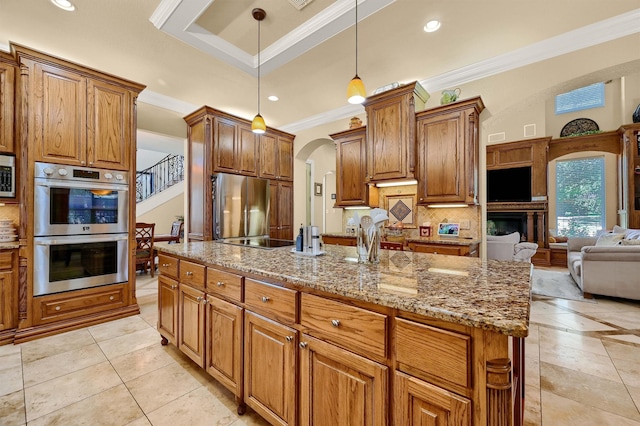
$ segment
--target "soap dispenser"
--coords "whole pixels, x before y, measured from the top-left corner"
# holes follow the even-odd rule
[[[304,240],[303,231],[303,225],[301,224],[299,232],[299,234],[296,239],[296,251],[298,252],[302,252],[303,250],[303,238]]]

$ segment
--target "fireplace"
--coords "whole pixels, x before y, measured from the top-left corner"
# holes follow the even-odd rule
[[[546,227],[546,211],[535,209],[523,209],[521,210],[514,205],[504,205],[500,203],[495,203],[487,212],[487,230],[488,234],[499,235],[506,235],[515,232],[519,232],[521,237],[521,241],[537,242],[540,247],[546,247],[545,229]],[[490,228],[492,222],[493,224],[492,230]]]
[[[488,224],[488,232],[490,232],[494,235],[506,235],[515,232],[519,232],[521,236],[521,241],[527,241],[527,213],[521,212],[487,212],[487,220],[493,222],[493,231]]]

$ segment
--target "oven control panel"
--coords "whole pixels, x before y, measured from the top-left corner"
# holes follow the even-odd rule
[[[128,184],[129,180],[126,172],[108,170],[73,166],[48,163],[36,162],[35,178],[55,179],[91,182],[97,182],[123,184]]]

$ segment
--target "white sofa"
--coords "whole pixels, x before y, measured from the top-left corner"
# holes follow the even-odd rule
[[[568,239],[567,246],[567,266],[573,279],[586,295],[594,294],[631,299],[640,300],[640,230],[627,230],[616,226],[613,233],[606,233],[598,237],[573,237]]]
[[[525,242],[520,242],[520,235],[517,231],[510,234],[502,236],[495,236],[491,235],[487,236],[487,259],[520,261],[525,262],[530,262],[538,247],[537,243]]]

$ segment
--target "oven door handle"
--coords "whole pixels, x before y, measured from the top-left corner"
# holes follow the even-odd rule
[[[47,246],[65,244],[80,244],[97,242],[125,241],[129,239],[128,235],[110,235],[106,236],[90,235],[85,236],[83,235],[79,237],[75,236],[53,237],[38,237],[34,238],[34,244],[37,245]]]
[[[56,187],[57,188],[85,189],[87,190],[100,189],[116,191],[129,191],[129,186],[125,184],[117,184],[101,183],[97,182],[95,183],[58,181],[54,182],[50,181],[40,181],[36,180],[36,186],[40,186],[48,188]]]

